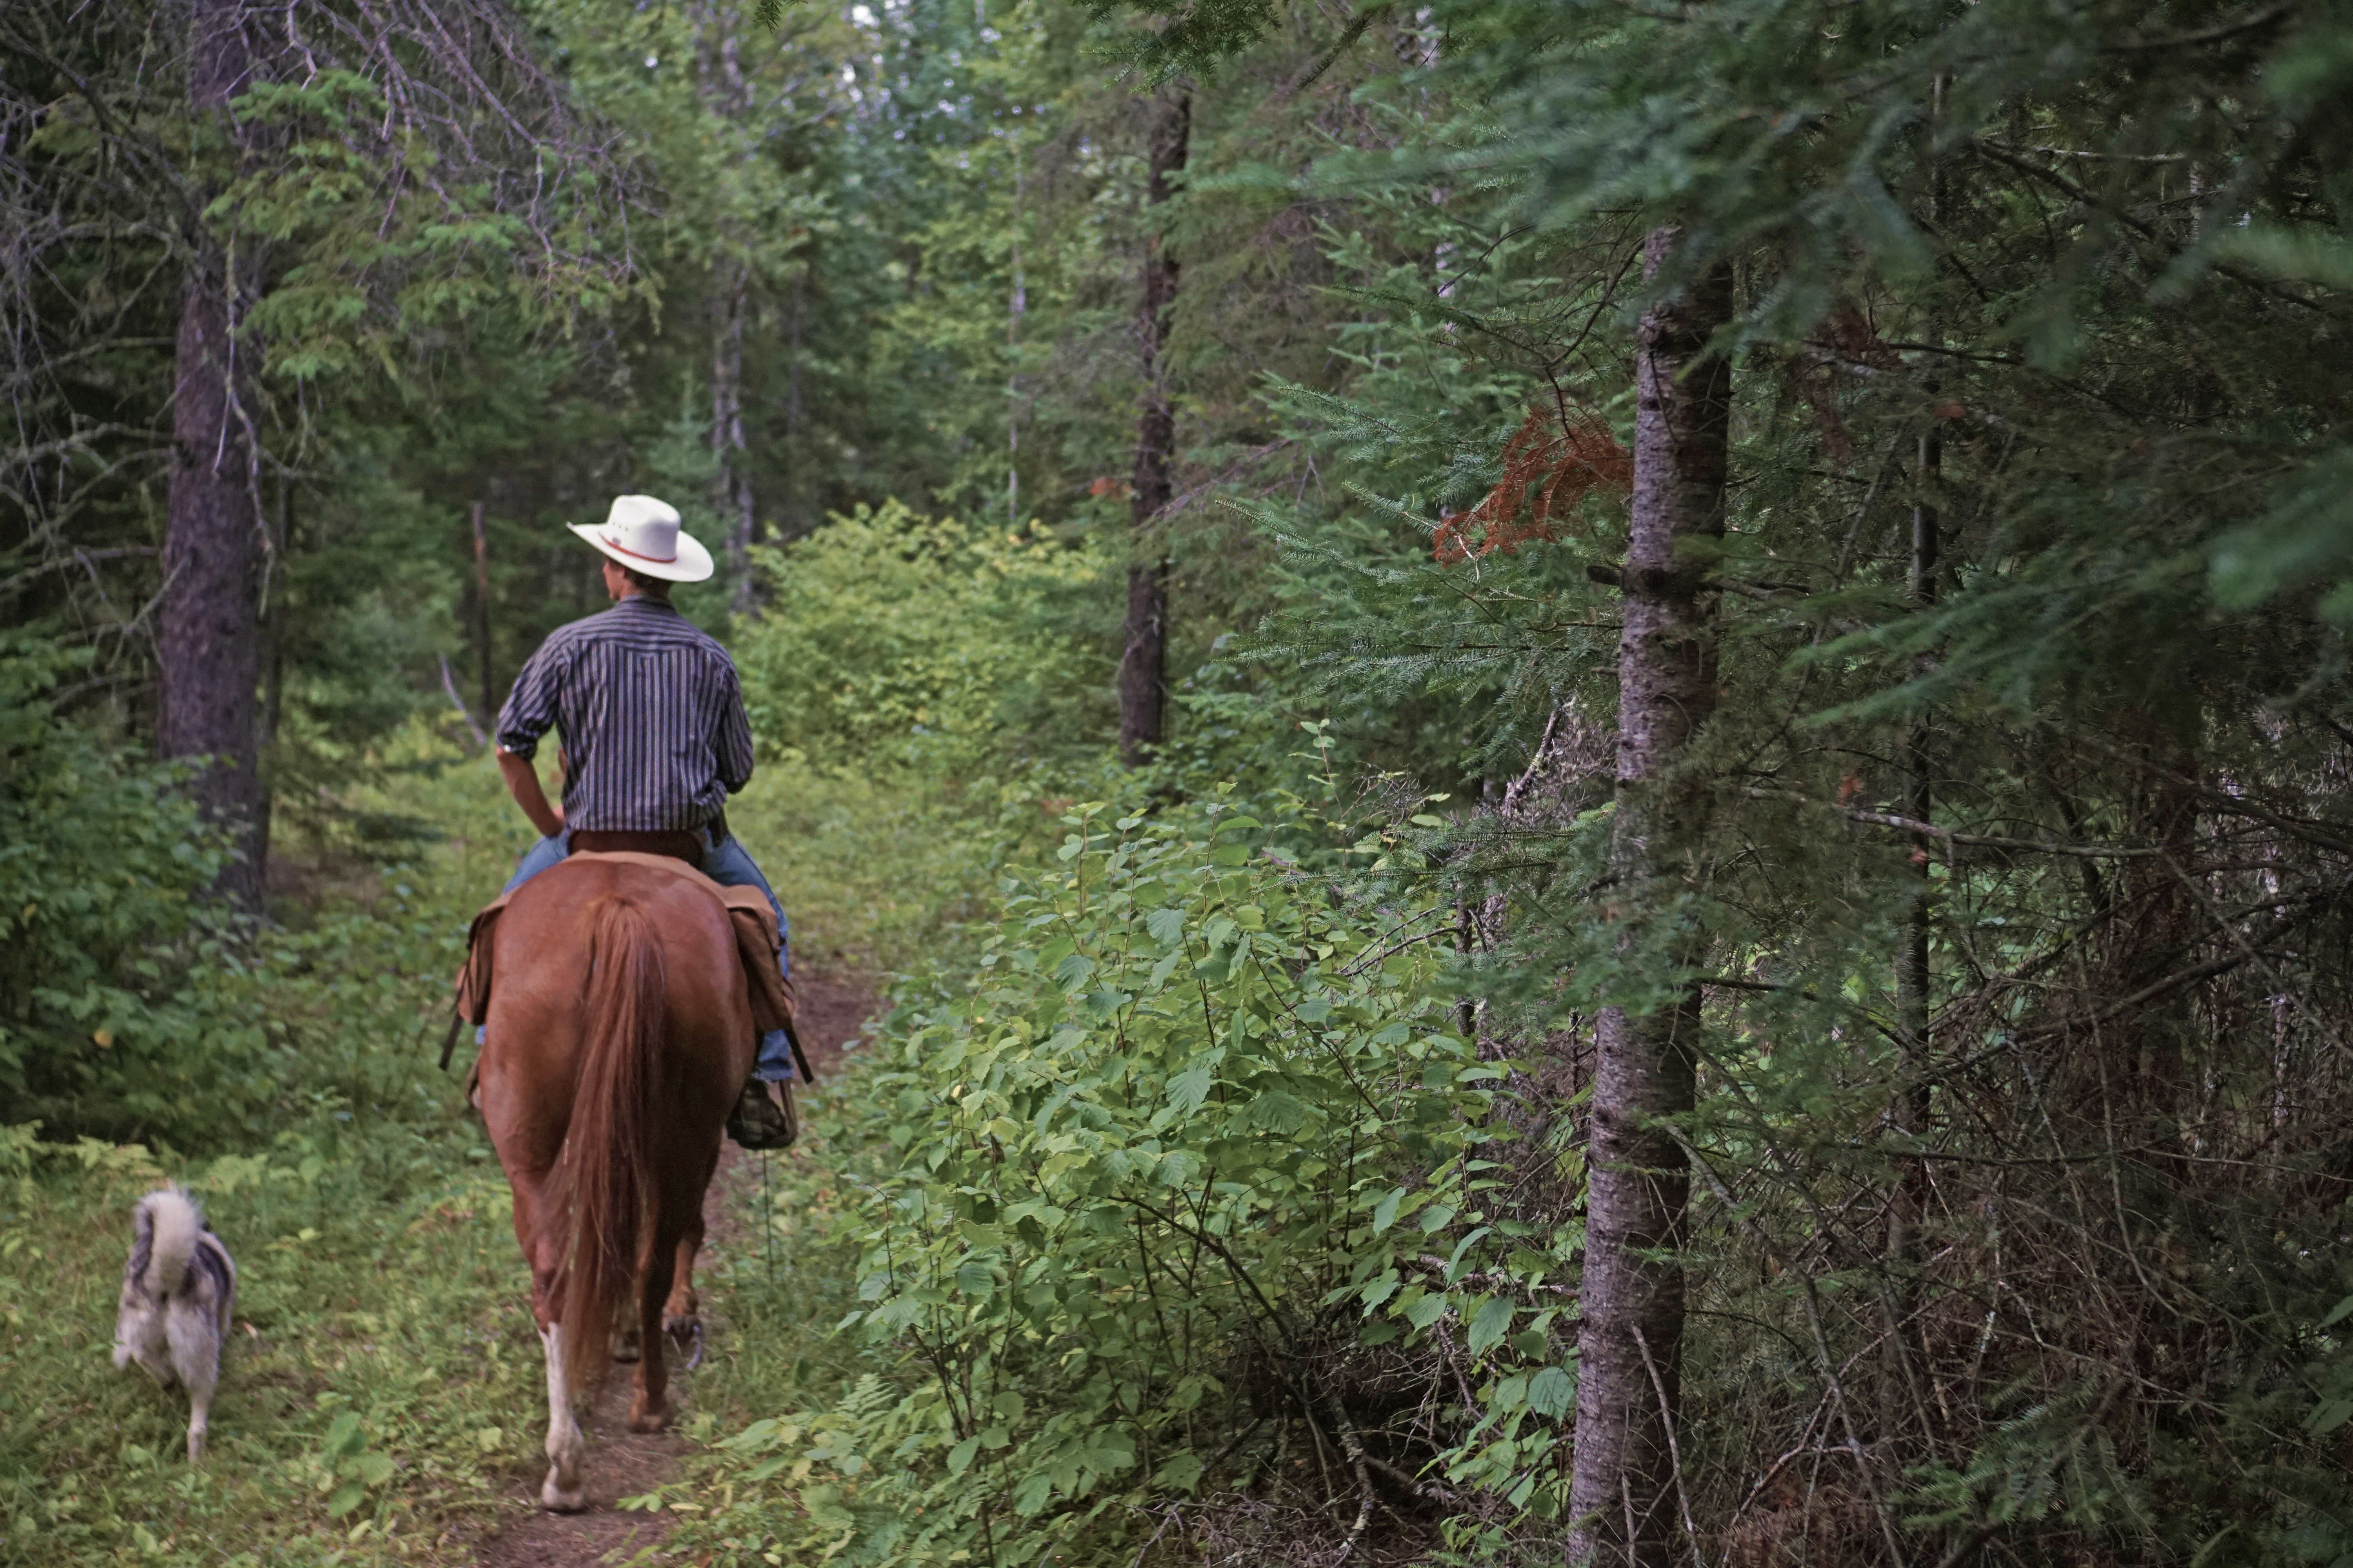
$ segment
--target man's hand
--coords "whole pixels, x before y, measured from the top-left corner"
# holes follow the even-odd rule
[[[496,757],[512,796],[543,837],[555,837],[564,831],[565,822],[562,809],[547,801],[533,762],[501,747]]]

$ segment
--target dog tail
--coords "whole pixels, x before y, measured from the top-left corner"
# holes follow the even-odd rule
[[[634,1283],[649,1211],[652,1183],[651,1115],[657,1054],[663,1037],[668,992],[663,950],[646,911],[626,898],[607,896],[590,907],[589,974],[584,1008],[588,1024],[573,1115],[555,1174],[558,1198],[550,1217],[570,1226],[560,1313],[567,1374],[575,1390],[599,1387],[610,1363],[610,1337],[616,1317]]]
[[[134,1245],[132,1271],[152,1298],[160,1302],[178,1293],[185,1284],[203,1226],[200,1212],[185,1193],[175,1185],[160,1188],[142,1197],[134,1213]]]

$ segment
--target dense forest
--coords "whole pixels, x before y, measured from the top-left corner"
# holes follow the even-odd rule
[[[2251,1564],[2353,1562],[2353,12],[2338,0],[759,0],[19,1],[0,13],[0,323],[12,417],[0,440],[0,1563],[474,1562],[535,1451],[533,1343],[494,1163],[437,1047],[467,921],[534,835],[501,793],[485,731],[540,639],[605,604],[596,558],[565,531],[627,491],[671,500],[721,571],[678,600],[737,660],[761,760],[730,816],[793,914],[796,970],[880,1000],[792,1154],[730,1190],[744,1229],[715,1267],[725,1345],[688,1386],[684,1468],[627,1506],[668,1526],[644,1562],[902,1564]],[[203,1195],[251,1280],[205,1468],[182,1471],[166,1401],[102,1366],[130,1199],[163,1173]]]

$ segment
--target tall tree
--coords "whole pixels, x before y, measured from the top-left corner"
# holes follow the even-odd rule
[[[1162,530],[1164,513],[1172,497],[1171,466],[1176,424],[1167,384],[1166,351],[1169,320],[1178,284],[1178,263],[1168,254],[1164,226],[1155,224],[1145,237],[1137,331],[1142,387],[1133,479],[1132,561],[1129,567],[1124,646],[1119,671],[1120,748],[1123,762],[1134,767],[1162,742],[1164,732],[1168,563]],[[1170,199],[1171,179],[1187,166],[1191,119],[1191,94],[1182,88],[1164,90],[1150,132],[1147,203],[1156,215]]]
[[[248,904],[259,897],[263,796],[255,743],[263,538],[259,503],[257,378],[261,345],[248,330],[250,309],[263,283],[254,244],[240,244],[206,212],[221,185],[200,178],[191,184],[181,316],[177,334],[164,586],[157,610],[159,697],[156,740],[164,758],[207,758],[195,790],[206,811],[234,831],[241,854],[222,875],[222,889]],[[266,68],[247,38],[244,0],[199,0],[188,8],[187,94],[199,132],[215,138],[229,166],[245,165],[256,147],[256,126],[237,112],[232,99],[255,86]]]
[[[1662,1567],[1678,1558],[1676,1422],[1684,1313],[1682,1244],[1690,1179],[1685,1152],[1665,1121],[1694,1108],[1702,994],[1688,976],[1705,940],[1692,907],[1704,882],[1709,785],[1691,763],[1692,745],[1717,703],[1717,598],[1707,544],[1724,536],[1731,396],[1730,367],[1710,341],[1733,317],[1730,271],[1717,265],[1647,309],[1638,331],[1636,440],[1629,552],[1620,574],[1620,713],[1611,858],[1616,896],[1625,913],[1623,951],[1641,953],[1644,978],[1670,976],[1663,994],[1605,1008],[1599,1016],[1592,1102],[1571,1513],[1577,1518],[1570,1561]],[[1677,230],[1661,226],[1645,241],[1644,272],[1654,279],[1670,261]]]
[[[746,615],[754,605],[754,591],[749,552],[756,538],[757,523],[743,408],[746,337],[752,310],[753,269],[745,235],[723,217],[714,237],[710,284],[712,502],[722,526],[733,584],[732,598],[734,612]],[[705,113],[724,131],[744,138],[753,94],[741,61],[740,14],[733,5],[707,5],[693,8],[698,92]],[[754,154],[739,146],[733,159],[740,164]]]

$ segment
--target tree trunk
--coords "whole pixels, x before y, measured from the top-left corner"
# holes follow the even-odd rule
[[[802,458],[804,421],[803,363],[807,297],[813,262],[805,258],[794,274],[789,304],[787,331],[787,375],[785,405],[784,458],[787,478],[783,502],[781,533],[787,540],[798,537],[813,528],[805,501],[810,491],[805,477]]]
[[[1626,936],[1681,969],[1697,961],[1704,938],[1674,903],[1700,887],[1709,794],[1686,754],[1717,700],[1717,597],[1690,547],[1723,535],[1731,378],[1727,362],[1704,352],[1713,331],[1731,318],[1730,275],[1720,268],[1646,311],[1638,331],[1638,407],[1631,522],[1623,588],[1618,760],[1612,855]],[[1684,1308],[1683,1270],[1671,1256],[1683,1243],[1690,1173],[1681,1146],[1659,1122],[1693,1108],[1701,1003],[1696,986],[1646,1012],[1610,1006],[1599,1016],[1588,1161],[1588,1234],[1580,1297],[1579,1374],[1572,1481],[1570,1562],[1662,1567],[1680,1559],[1675,1436]],[[1674,244],[1676,230],[1660,228],[1646,242],[1645,274],[1654,276]]]
[[[212,193],[199,187],[189,220],[192,246],[176,343],[173,445],[162,594],[157,609],[159,678],[158,746],[164,758],[208,758],[193,789],[206,815],[233,832],[240,858],[220,877],[220,890],[250,906],[259,899],[262,793],[258,768],[255,707],[259,669],[259,587],[263,552],[254,429],[259,412],[252,395],[259,345],[237,334],[258,290],[258,268],[248,252],[231,247],[200,214]],[[199,0],[190,7],[189,94],[197,121],[213,121],[239,155],[247,137],[229,111],[229,98],[250,80],[253,61],[244,36],[242,0]]]
[[[740,616],[754,612],[758,602],[748,552],[757,541],[757,524],[743,412],[743,389],[746,340],[752,308],[748,244],[733,222],[722,220],[712,266],[710,305],[712,346],[711,445],[713,460],[712,495],[733,580],[730,608]],[[705,4],[691,8],[696,45],[698,92],[704,112],[723,123],[730,137],[744,137],[753,98],[742,68],[739,11],[726,4]],[[754,154],[738,139],[732,154],[738,167],[749,163]]]
[[[485,502],[478,500],[471,503],[470,519],[474,569],[474,637],[480,709],[484,724],[495,727],[499,714],[498,690],[493,669],[492,618],[487,540]]]
[[[1176,294],[1179,267],[1166,253],[1164,236],[1155,232],[1146,237],[1139,328],[1143,391],[1132,486],[1134,557],[1129,571],[1124,651],[1119,671],[1120,752],[1125,764],[1135,766],[1161,743],[1164,731],[1167,562],[1160,519],[1170,500],[1175,422],[1166,385],[1165,355],[1169,310]],[[1148,202],[1156,208],[1170,199],[1169,177],[1186,167],[1189,140],[1190,92],[1179,89],[1165,100],[1150,133]]]
[[[742,409],[742,392],[748,307],[749,268],[740,258],[725,258],[714,268],[712,309],[713,335],[712,446],[714,460],[713,501],[724,531],[733,582],[732,608],[739,616],[749,614],[757,606],[749,552],[757,538],[754,494],[746,468],[747,448]]]
[[[1887,1209],[1886,1266],[1888,1269],[1890,1332],[1882,1404],[1883,1433],[1892,1437],[1910,1417],[1928,1425],[1934,1419],[1921,1375],[1928,1352],[1919,1320],[1919,1274],[1924,1250],[1920,1232],[1933,1196],[1928,1162],[1922,1158],[1905,1162]],[[1935,1105],[1928,1076],[1931,1014],[1934,837],[1923,832],[1911,836],[1910,868],[1915,883],[1905,914],[1894,974],[1903,1070],[1911,1082],[1890,1110],[1891,1131],[1926,1143]],[[1913,508],[1906,599],[1915,612],[1925,613],[1936,605],[1941,539],[1940,510],[1930,501],[1941,468],[1941,441],[1933,426],[1916,441],[1914,475],[1919,494]],[[1910,718],[1897,752],[1904,784],[1903,810],[1914,822],[1929,823],[1935,813],[1933,727],[1926,709]],[[1911,668],[1915,678],[1933,672],[1933,655],[1916,655]]]

